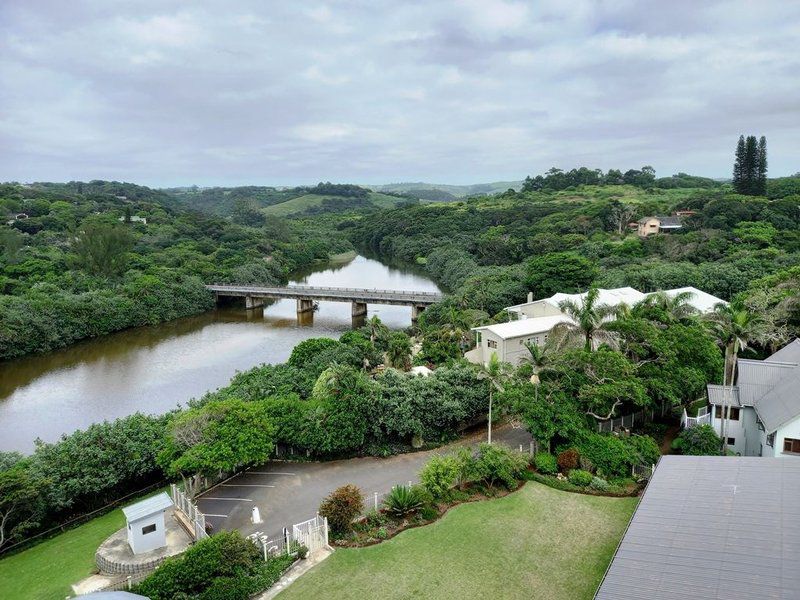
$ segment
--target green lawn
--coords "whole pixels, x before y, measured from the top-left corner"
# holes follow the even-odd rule
[[[441,520],[431,525],[407,531],[388,541],[368,548],[339,550],[279,595],[280,600],[302,599],[322,596],[334,600],[376,598],[476,599],[499,598],[580,600],[592,597],[624,531],[637,502],[637,498],[605,498],[561,492],[531,481],[520,491],[501,499],[462,505],[453,509]]]
[[[125,519],[120,508],[43,542],[27,550],[0,560],[0,600],[62,600],[72,594],[71,585],[90,575],[96,570],[94,557],[97,549],[104,540],[118,530],[125,526]]]

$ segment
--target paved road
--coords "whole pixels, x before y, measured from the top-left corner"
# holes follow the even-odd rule
[[[245,535],[258,531],[266,532],[271,538],[279,538],[283,529],[314,517],[322,500],[337,487],[350,483],[357,485],[368,499],[373,499],[375,491],[382,496],[395,485],[417,481],[417,473],[433,454],[446,452],[458,445],[475,445],[486,439],[485,431],[471,435],[449,446],[430,451],[399,455],[386,458],[361,458],[324,462],[297,462],[273,461],[265,465],[253,468],[207,491],[198,498],[197,504],[216,531],[238,529]],[[528,448],[531,438],[527,431],[506,426],[494,430],[494,440],[514,448]],[[253,507],[258,507],[263,523],[255,525],[250,521]]]

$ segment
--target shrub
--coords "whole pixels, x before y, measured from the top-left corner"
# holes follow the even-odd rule
[[[562,472],[567,473],[573,469],[576,469],[579,465],[580,455],[578,451],[572,447],[558,454],[557,461],[558,467]]]
[[[328,519],[328,523],[334,533],[343,534],[349,532],[352,528],[353,520],[361,514],[364,508],[362,496],[360,489],[354,485],[348,484],[333,491],[320,505],[319,514]]]
[[[455,484],[459,476],[459,471],[457,462],[454,456],[450,455],[434,455],[426,464],[420,472],[420,479],[422,484],[434,499],[445,499],[449,498],[451,489]]]
[[[491,489],[497,481],[510,489],[515,487],[528,465],[528,459],[526,455],[499,445],[483,443],[479,447],[478,452],[474,460],[474,466],[476,478],[486,483]]]
[[[328,338],[310,338],[299,343],[294,347],[286,364],[296,367],[302,367],[315,358],[324,351],[339,347],[343,344],[339,342]]]
[[[594,478],[590,472],[579,469],[572,469],[568,475],[568,479],[571,484],[581,487],[585,487],[591,484]]]
[[[719,455],[722,443],[720,438],[716,433],[712,426],[706,424],[684,429],[673,442],[672,447],[675,450],[687,455]]]
[[[585,436],[580,445],[581,454],[590,460],[599,474],[606,478],[630,476],[632,466],[643,464],[649,465],[656,463],[661,452],[654,440],[648,436],[617,437],[612,435],[593,433]]]
[[[393,488],[384,500],[384,506],[387,512],[396,517],[403,518],[419,510],[424,505],[417,488],[400,485]]]
[[[593,477],[591,481],[590,486],[593,490],[604,492],[609,490],[611,486],[607,481],[601,478],[597,477]]]
[[[534,465],[537,471],[543,474],[550,475],[555,475],[558,471],[558,464],[555,456],[549,453],[540,453],[535,456]]]

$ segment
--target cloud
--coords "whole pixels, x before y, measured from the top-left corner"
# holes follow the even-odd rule
[[[5,0],[0,13],[0,180],[121,179],[155,185],[256,183],[282,185],[330,180],[369,183],[406,179],[469,182],[519,178],[555,167],[630,168],[652,163],[660,174],[684,171],[713,176],[728,176],[733,148],[740,133],[764,134],[769,138],[771,174],[795,173],[800,167],[800,53],[796,53],[800,5],[786,2],[594,1],[454,0],[450,2],[330,2],[311,5],[244,0],[231,6],[212,1],[175,5],[154,0],[125,1],[81,0],[74,2]]]

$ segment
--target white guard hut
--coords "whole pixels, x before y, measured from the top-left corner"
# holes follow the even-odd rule
[[[139,554],[167,546],[166,545],[166,533],[164,513],[173,503],[168,494],[163,492],[122,509],[127,521],[127,530],[128,542],[134,554]]]

